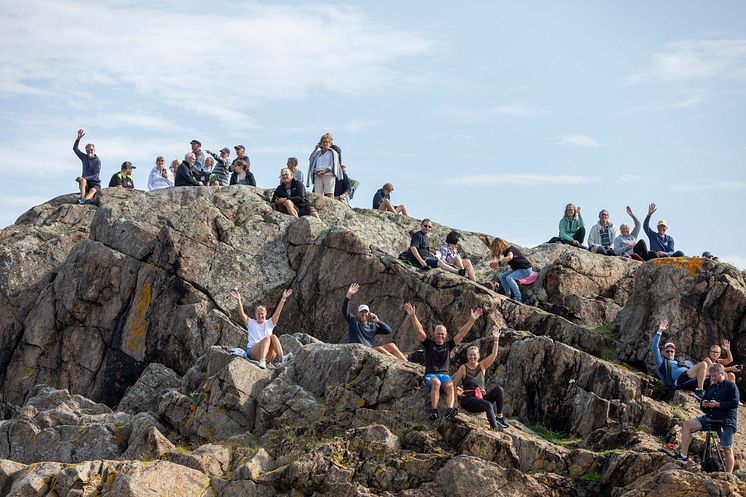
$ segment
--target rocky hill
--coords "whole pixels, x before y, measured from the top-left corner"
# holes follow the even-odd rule
[[[70,194],[29,210],[12,226],[0,231],[0,464],[0,496],[175,496],[392,495],[442,497],[454,495],[551,496],[746,495],[746,472],[705,474],[693,463],[678,465],[657,449],[679,433],[681,420],[701,413],[689,392],[666,393],[652,376],[651,337],[661,317],[672,321],[668,336],[688,358],[702,359],[711,343],[730,339],[738,363],[746,359],[746,281],[744,273],[729,265],[697,258],[667,259],[645,263],[600,256],[566,246],[544,245],[526,251],[540,277],[527,291],[534,305],[523,305],[493,292],[486,284],[496,276],[486,265],[490,235],[463,232],[462,249],[476,266],[478,283],[438,270],[422,272],[401,265],[396,259],[418,227],[418,219],[347,207],[312,195],[321,219],[295,219],[272,210],[268,202],[271,192],[249,187],[175,188],[146,193],[107,188],[98,206],[74,204]],[[467,345],[476,344],[487,353],[491,325],[504,327],[498,358],[488,375],[488,385],[501,384],[506,392],[505,413],[512,427],[502,432],[491,432],[483,415],[460,413],[451,421],[430,422],[419,344],[401,305],[412,301],[427,330],[440,322],[455,332],[473,307],[485,310],[451,362],[462,363]],[[291,360],[265,370],[226,351],[246,341],[230,290],[238,287],[250,312],[261,302],[272,310],[284,288],[294,289],[276,330]],[[345,345],[346,324],[340,312],[341,300],[353,280],[362,285],[354,303],[366,303],[395,329],[392,338],[412,362],[396,361],[359,345]],[[435,224],[430,245],[439,246],[451,228]],[[746,439],[736,434],[736,460],[746,462]]]

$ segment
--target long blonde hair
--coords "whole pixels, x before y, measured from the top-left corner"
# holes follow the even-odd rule
[[[490,253],[492,258],[496,258],[501,256],[507,251],[508,247],[506,242],[500,238],[494,238],[490,245]]]

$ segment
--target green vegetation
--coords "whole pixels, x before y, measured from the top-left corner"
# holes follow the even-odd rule
[[[598,483],[601,479],[602,475],[597,472],[590,472],[579,476],[578,481],[584,484],[592,483]]]
[[[671,408],[672,414],[673,412],[674,417],[682,421],[685,421],[691,417],[691,416],[682,406],[678,405],[672,405]]]
[[[606,346],[601,349],[600,356],[599,354],[600,359],[610,362],[616,362],[617,357],[615,349]]]
[[[589,327],[590,330],[597,333],[608,337],[614,340],[618,340],[620,338],[619,325],[615,323],[608,323],[603,325],[591,328]]]
[[[581,439],[571,438],[551,430],[541,425],[535,425],[530,428],[540,437],[554,444],[567,448],[571,448],[576,447],[580,440]]]
[[[609,458],[618,453],[622,451],[619,449],[610,449],[603,451],[599,452],[600,455],[606,458]]]
[[[182,454],[186,455],[190,455],[192,454],[192,450],[191,446],[187,445],[180,445],[175,448],[176,452]]]

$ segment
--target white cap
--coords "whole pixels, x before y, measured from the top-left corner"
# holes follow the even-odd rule
[[[358,308],[357,312],[368,311],[368,312],[370,311],[368,305],[362,304],[363,305],[359,305]]]

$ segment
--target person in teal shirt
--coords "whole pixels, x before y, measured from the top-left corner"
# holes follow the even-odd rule
[[[581,214],[581,208],[570,203],[565,206],[565,213],[559,224],[559,236],[549,240],[548,243],[560,243],[572,245],[581,248],[586,248],[582,245],[584,240],[586,231],[585,232],[584,223]]]

